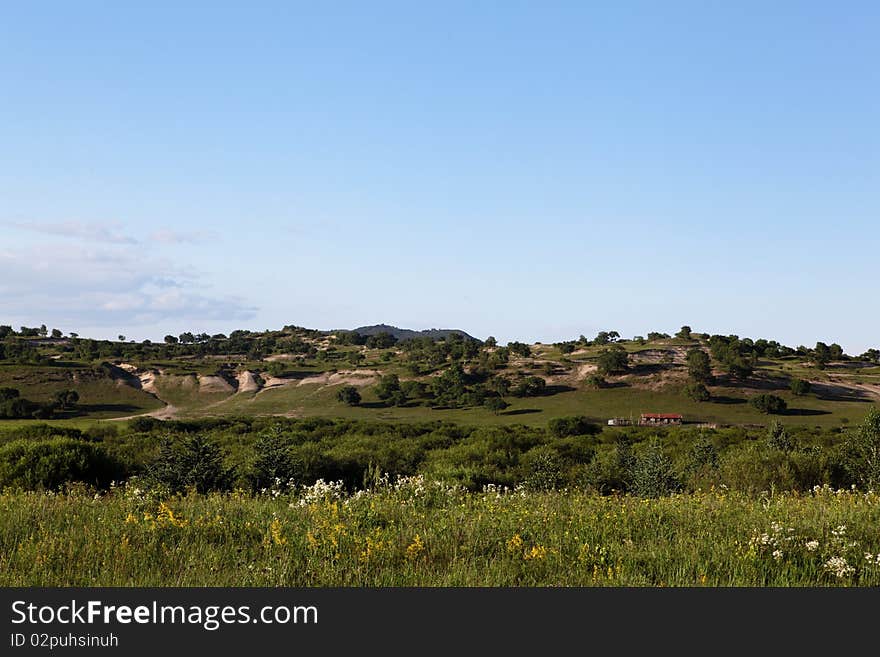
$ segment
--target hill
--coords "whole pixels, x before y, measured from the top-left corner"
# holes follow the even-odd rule
[[[391,332],[399,341],[351,340],[352,331],[329,332],[295,326],[264,332],[234,331],[228,336],[189,332],[154,343],[95,340],[76,336],[53,341],[0,326],[0,392],[7,397],[0,406],[0,426],[37,421],[28,415],[31,404],[51,405],[64,391],[75,390],[79,399],[74,407],[58,407],[53,422],[84,422],[150,415],[160,419],[245,416],[324,417],[401,422],[450,421],[462,424],[547,426],[555,418],[579,416],[606,426],[609,419],[637,420],[642,413],[681,414],[689,425],[766,425],[776,419],[795,426],[833,428],[858,420],[872,404],[880,403],[880,352],[872,349],[858,357],[848,355],[836,344],[791,348],[774,341],[685,332],[672,336],[661,332],[626,339],[613,332],[551,344],[480,342],[458,329],[418,331],[381,324],[354,329],[365,337]],[[762,395],[774,395],[786,404],[770,413],[758,403]],[[703,363],[696,375],[691,357],[697,351]]]
[[[432,340],[444,339],[454,335],[467,339],[474,340],[476,339],[460,329],[437,329],[417,330],[401,328],[384,324],[376,324],[378,325],[364,326],[353,329],[349,332],[357,333],[363,336],[370,336],[377,335],[381,333],[388,333],[395,337],[398,341],[402,341],[419,338],[428,338]]]

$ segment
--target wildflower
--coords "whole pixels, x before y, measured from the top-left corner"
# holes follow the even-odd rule
[[[811,540],[806,542],[805,547],[808,551],[812,552],[817,550],[819,546],[819,541],[817,540]]]
[[[287,543],[287,539],[282,535],[282,523],[276,515],[273,519],[269,526],[269,538],[267,542],[277,546],[281,546]]]
[[[778,561],[779,560],[783,557],[783,552],[778,549],[772,552],[772,554],[773,558]]]
[[[425,547],[419,534],[416,534],[411,544],[406,547],[406,555],[408,559],[413,560],[420,556],[425,551]]]
[[[528,560],[542,560],[546,558],[547,550],[543,545],[535,545],[529,550],[524,553],[523,559]]]
[[[518,552],[522,549],[523,545],[523,541],[520,535],[517,533],[507,541],[506,545],[507,547],[507,551],[511,553]]]
[[[855,570],[854,566],[849,565],[845,558],[841,556],[835,556],[828,559],[824,564],[825,570],[840,579],[854,574]]]

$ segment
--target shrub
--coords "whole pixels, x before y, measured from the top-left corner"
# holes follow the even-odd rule
[[[792,379],[790,384],[790,388],[793,394],[800,396],[808,394],[811,390],[811,383],[808,381],[800,379]]]
[[[487,397],[485,404],[486,408],[492,412],[497,415],[502,411],[509,407],[510,404],[502,398],[498,396]]]
[[[632,490],[635,494],[645,497],[658,497],[675,492],[680,486],[674,470],[672,462],[662,451],[659,441],[653,439],[645,451],[636,460],[632,474]]]
[[[529,490],[542,491],[553,490],[563,485],[562,461],[556,451],[547,446],[539,446],[526,453],[523,457],[523,465],[525,469],[525,475],[523,481],[524,486]]]
[[[224,456],[219,446],[200,435],[189,437],[176,445],[169,437],[163,440],[158,457],[148,466],[146,480],[166,487],[172,492],[182,492],[191,488],[200,493],[206,493],[213,490],[223,490],[228,489],[232,480],[232,470],[224,465]]]
[[[784,412],[787,408],[787,404],[783,398],[770,394],[761,394],[751,398],[750,403],[758,410],[763,413],[770,414],[774,414]]]
[[[594,435],[601,432],[601,427],[591,422],[585,416],[574,416],[570,417],[563,417],[551,419],[548,424],[548,430],[554,437],[561,438],[569,436],[584,435]]]
[[[880,483],[880,410],[873,408],[858,428],[848,430],[843,444],[844,466],[852,482],[866,489],[876,489]]]
[[[700,402],[710,401],[711,395],[708,389],[702,382],[692,381],[685,385],[684,392],[687,397],[695,401]]]
[[[280,426],[261,434],[254,444],[254,457],[251,468],[250,476],[252,487],[256,490],[269,487],[279,481],[285,484],[296,477],[297,469],[291,453],[292,440],[282,432]]]
[[[613,374],[626,372],[628,368],[628,354],[622,347],[616,346],[612,348],[603,350],[598,357],[598,369],[601,374]]]
[[[109,456],[101,447],[91,443],[65,437],[56,437],[44,440],[15,440],[0,447],[0,488],[7,487],[30,490],[47,489],[57,489],[66,483],[78,481],[104,488],[112,481],[124,479],[128,474],[123,465]]]
[[[336,396],[337,400],[350,406],[356,406],[360,404],[361,400],[361,395],[355,386],[347,385],[338,390]]]

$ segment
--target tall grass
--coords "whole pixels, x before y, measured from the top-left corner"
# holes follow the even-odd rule
[[[276,490],[255,496],[239,493],[167,497],[139,490],[134,483],[100,496],[82,489],[60,494],[9,492],[0,494],[0,586],[576,586],[735,586],[880,585],[880,495],[818,488],[808,495],[783,494],[754,497],[718,490],[654,499],[594,495],[583,492],[486,491],[474,494],[417,477],[376,485],[372,490],[351,495],[323,482],[296,492]]]

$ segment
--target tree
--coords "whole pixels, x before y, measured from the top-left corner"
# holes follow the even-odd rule
[[[14,335],[14,331],[10,325],[0,325],[0,339],[4,339],[9,336]]]
[[[795,446],[794,442],[787,432],[782,424],[774,420],[768,428],[766,440],[767,444],[770,448],[786,452],[792,451]]]
[[[202,494],[215,490],[223,490],[228,488],[232,479],[233,470],[224,466],[224,455],[217,444],[200,435],[187,438],[181,443],[175,443],[169,438],[164,439],[160,447],[159,455],[148,467],[146,476],[148,480],[165,486],[173,493],[183,492],[191,488]]]
[[[79,394],[74,390],[70,389],[56,392],[55,398],[60,407],[65,410],[68,410],[73,408],[79,400]]]
[[[521,342],[514,341],[508,343],[507,347],[509,351],[521,357],[526,358],[531,357],[532,354],[530,346],[526,344]]]
[[[278,427],[260,435],[254,444],[254,458],[251,469],[251,479],[253,487],[257,490],[270,487],[278,483],[286,483],[295,478],[297,468],[291,453],[292,441]]]
[[[347,385],[339,389],[336,396],[337,400],[350,406],[358,406],[361,402],[361,395],[355,386]]]
[[[551,419],[548,423],[548,430],[555,438],[562,438],[572,436],[595,435],[601,433],[601,427],[589,421],[588,417],[582,416],[574,416],[570,417],[561,417]]]
[[[866,416],[863,422],[857,429],[848,431],[843,446],[845,468],[851,480],[862,488],[877,490],[880,485],[880,410],[872,408]]]
[[[19,398],[21,392],[17,389],[9,387],[0,388],[0,402],[6,401],[14,399]]]
[[[603,388],[607,386],[607,382],[601,374],[597,373],[592,373],[586,377],[585,382],[586,386],[593,389],[598,389]]]
[[[374,389],[379,399],[385,400],[389,400],[395,392],[400,391],[400,383],[398,375],[394,373],[383,375]]]
[[[125,342],[126,340],[126,336],[122,334],[119,334],[118,337],[119,342]]]
[[[59,329],[55,328],[53,328],[51,332],[51,337],[56,339],[60,338],[64,335],[63,334]]]
[[[484,343],[486,347],[493,348],[497,346],[497,341],[495,337],[493,336],[489,336],[485,341],[485,343]]]
[[[831,361],[831,349],[824,343],[818,341],[812,353],[812,358],[815,363],[821,367]]]
[[[169,334],[169,335],[164,336],[164,342],[169,345],[178,343],[178,338],[174,336]]]
[[[859,357],[861,358],[875,364],[880,363],[880,350],[874,348],[870,348]]]
[[[45,324],[42,324],[39,329],[39,335],[45,338],[48,334],[48,330]]]
[[[627,371],[628,367],[628,354],[621,346],[616,346],[604,350],[599,354],[597,362],[599,372],[604,375],[621,373]]]
[[[692,336],[692,330],[690,326],[684,325],[686,326],[682,326],[678,333],[677,332],[676,337],[681,339],[690,340]]]
[[[790,383],[790,388],[793,394],[800,396],[807,395],[810,391],[812,386],[810,382],[802,379],[793,378]]]
[[[709,383],[712,379],[712,373],[709,355],[703,349],[697,348],[692,348],[687,353],[687,360],[688,374],[694,381],[702,383]]]
[[[632,475],[632,489],[635,494],[645,497],[658,497],[675,492],[680,486],[671,460],[663,453],[662,448],[658,440],[654,439],[650,443],[647,448],[636,460]]]
[[[368,337],[365,342],[367,347],[377,349],[389,348],[393,346],[397,343],[397,338],[391,333],[384,331]]]
[[[179,335],[179,342],[183,344],[189,344],[195,342],[195,335],[191,332],[185,332]]]
[[[599,345],[604,345],[612,343],[618,340],[620,336],[617,331],[600,331],[597,335],[593,342],[594,344]]]
[[[545,392],[546,388],[546,382],[543,378],[535,376],[528,376],[518,382],[518,384],[511,389],[511,394],[521,397],[539,396]]]
[[[787,404],[784,399],[772,394],[761,394],[755,396],[750,399],[750,403],[759,411],[766,414],[776,414],[784,412],[787,408]]]
[[[703,383],[695,381],[685,384],[684,392],[687,397],[695,401],[700,402],[710,401],[711,395],[708,389]]]
[[[487,398],[484,403],[485,407],[496,415],[503,411],[511,405],[501,397],[497,396],[492,396]]]

